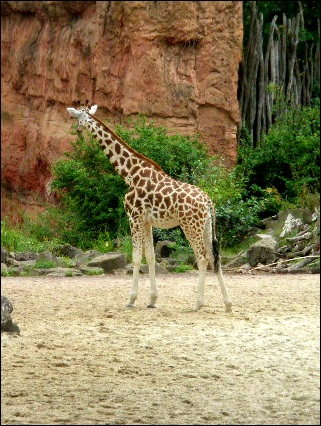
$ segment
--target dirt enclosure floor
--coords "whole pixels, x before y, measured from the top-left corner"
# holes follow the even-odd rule
[[[113,424],[186,425],[320,425],[319,331],[320,275],[224,275],[233,303],[233,313],[225,313],[221,292],[216,277],[208,272],[205,291],[205,305],[201,311],[195,312],[197,273],[193,273],[161,275],[157,277],[159,293],[158,308],[147,309],[149,289],[148,276],[141,276],[137,306],[132,309],[126,308],[132,277],[124,275],[59,278],[3,277],[1,294],[10,298],[14,307],[12,318],[20,328],[20,337],[2,333],[2,425],[109,425]]]

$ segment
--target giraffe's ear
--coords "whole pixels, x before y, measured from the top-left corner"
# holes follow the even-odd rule
[[[98,106],[96,105],[94,105],[90,108],[89,113],[93,115],[94,114],[96,113]]]

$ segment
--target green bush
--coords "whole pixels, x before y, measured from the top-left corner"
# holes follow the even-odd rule
[[[123,220],[123,195],[126,189],[126,185],[120,176],[115,173],[108,159],[96,141],[91,136],[87,142],[81,134],[73,144],[73,151],[67,154],[65,159],[60,160],[53,166],[53,187],[59,195],[61,200],[61,210],[63,214],[60,220],[64,222],[64,226],[60,229],[60,239],[82,248],[88,248],[94,240],[99,240],[101,234],[108,235],[116,232],[119,226],[119,221]]]
[[[157,162],[173,178],[200,186],[212,199],[217,209],[217,231],[223,247],[229,247],[239,243],[246,235],[251,227],[260,225],[260,220],[278,212],[286,202],[302,202],[303,198],[311,203],[317,198],[309,194],[319,191],[319,146],[320,122],[318,113],[319,109],[317,105],[303,110],[291,109],[277,120],[266,137],[263,145],[259,148],[250,147],[249,138],[245,135],[239,149],[239,164],[233,169],[226,167],[224,163],[209,155],[207,148],[196,139],[177,135],[168,136],[164,128],[154,126],[141,117],[132,124],[130,129],[124,126],[117,126],[116,133],[134,149]],[[55,218],[59,229],[57,237],[63,241],[85,249],[95,246],[103,249],[108,244],[107,250],[113,249],[113,240],[117,237],[125,238],[130,234],[127,217],[124,210],[123,201],[127,188],[123,180],[115,171],[98,144],[90,134],[86,140],[82,135],[75,141],[72,152],[63,159],[57,162],[53,169],[54,179],[53,184],[61,198],[61,206]],[[188,245],[180,229],[161,230],[155,228],[154,235],[155,241],[169,239],[184,249]]]
[[[261,219],[277,213],[280,209],[281,203],[278,196],[273,193],[273,191],[267,191],[265,196],[255,197],[253,196],[246,199],[228,199],[225,203],[220,205],[216,208],[217,224],[217,234],[223,248],[232,247],[240,243],[248,234],[249,230],[253,227],[261,227]]]
[[[86,140],[81,134],[73,144],[73,151],[66,154],[66,158],[60,160],[53,166],[53,187],[60,196],[60,218],[57,214],[57,220],[59,224],[59,236],[61,240],[84,249],[91,247],[95,241],[105,238],[110,241],[119,236],[128,235],[130,231],[127,217],[124,210],[123,201],[127,188],[125,182],[116,172],[97,142],[91,135],[87,134]],[[164,128],[160,127],[155,127],[140,116],[131,129],[119,125],[116,131],[118,135],[134,149],[155,161],[173,178],[187,182],[196,183],[206,174],[211,160],[206,147],[195,139],[178,135],[168,136]]]
[[[53,268],[58,266],[57,262],[48,260],[40,260],[42,261],[37,261],[35,265],[34,264],[34,268],[43,269],[48,269]]]
[[[151,123],[148,123],[144,117],[140,117],[132,123],[133,128],[130,129],[124,126],[117,126],[116,133],[133,148],[140,153],[153,160],[161,166],[166,173],[170,175],[174,179],[190,183],[195,184],[207,173],[211,159],[207,147],[196,138],[180,135],[168,135],[165,128],[155,126]]]
[[[57,244],[57,240],[52,235],[50,226],[48,226],[48,232],[50,235],[48,239],[47,232],[44,236],[42,228],[40,234],[37,234],[37,221],[32,222],[26,218],[25,223],[20,225],[12,226],[8,221],[4,220],[1,221],[1,245],[5,247],[9,251],[18,252],[31,251],[40,252],[47,249],[51,249]]]
[[[288,107],[288,111],[280,116],[265,137],[262,146],[255,149],[248,146],[241,147],[239,152],[240,162],[236,170],[246,177],[247,183],[246,187],[248,196],[254,195],[258,188],[264,189],[273,188],[281,195],[283,199],[296,204],[301,202],[302,192],[320,193],[320,114],[319,101],[316,101],[316,105],[312,107],[306,107],[302,109],[297,107]]]

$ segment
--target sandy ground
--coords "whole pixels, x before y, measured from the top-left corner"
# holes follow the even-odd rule
[[[12,318],[20,327],[20,337],[2,333],[2,424],[65,425],[143,424],[156,425],[176,424],[281,425],[320,425],[319,352],[319,302],[320,275],[224,275],[234,304],[232,313],[225,312],[217,279],[209,272],[207,277],[205,307],[197,313],[192,310],[196,300],[196,286],[197,276],[194,272],[187,274],[158,275],[159,300],[157,309],[147,309],[149,288],[147,276],[141,276],[139,296],[134,309],[125,308],[132,280],[129,276],[111,275],[102,277],[40,278],[2,278],[2,294],[10,298],[14,307]]]

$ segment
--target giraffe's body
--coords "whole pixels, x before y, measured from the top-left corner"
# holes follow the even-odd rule
[[[133,283],[128,306],[133,306],[138,294],[138,286],[139,268],[144,252],[149,268],[151,291],[149,307],[155,307],[157,292],[155,280],[155,260],[152,231],[152,227],[163,228],[181,227],[192,247],[196,257],[199,271],[198,295],[195,310],[200,309],[204,303],[204,288],[205,276],[208,264],[217,272],[227,312],[231,310],[231,302],[224,283],[217,246],[215,231],[215,210],[211,200],[205,193],[196,186],[174,180],[164,172],[160,166],[152,160],[135,151],[123,141],[103,123],[91,114],[93,110],[68,108],[70,115],[77,119],[79,126],[86,127],[89,131],[98,141],[118,173],[123,177],[129,188],[125,198],[125,208],[129,217],[133,244]]]

